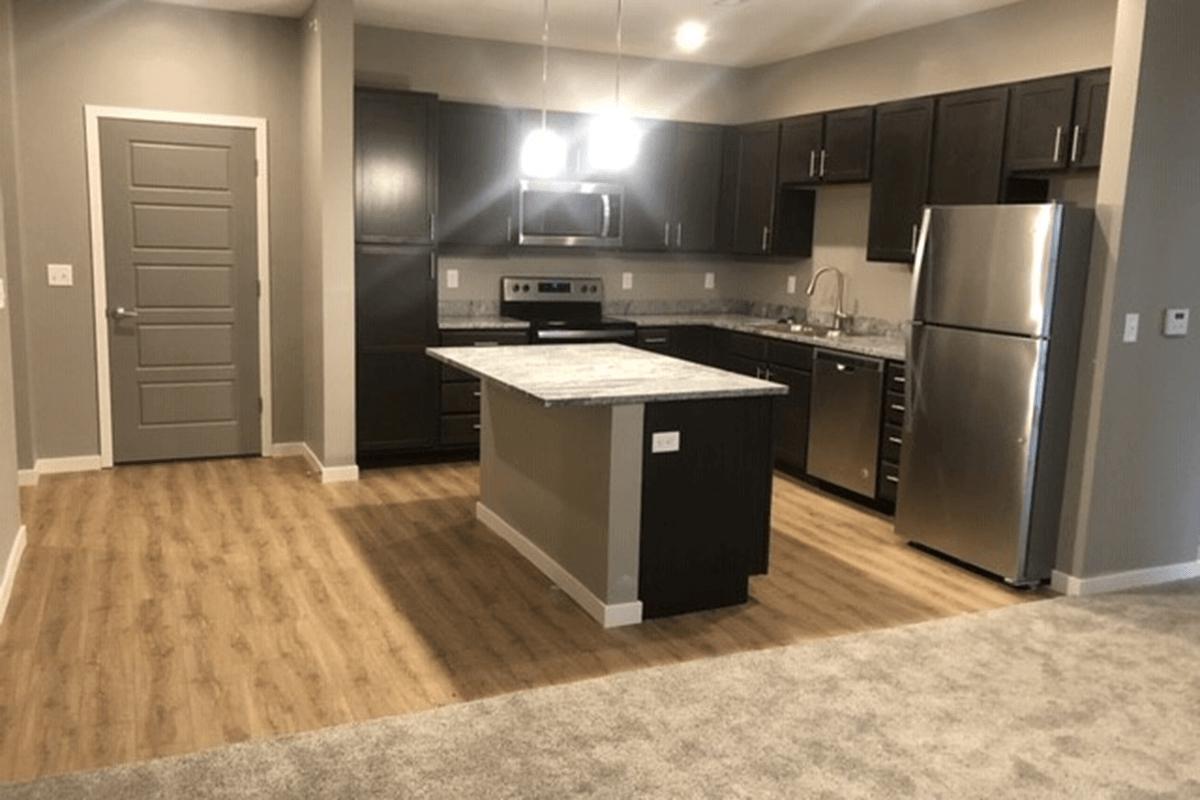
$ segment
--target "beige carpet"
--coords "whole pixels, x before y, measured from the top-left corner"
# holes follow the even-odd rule
[[[1055,600],[904,628],[624,674],[377,721],[0,789],[8,798],[391,798],[730,797],[1099,798],[1200,797],[1200,583],[1189,583],[1147,592],[1078,600]]]

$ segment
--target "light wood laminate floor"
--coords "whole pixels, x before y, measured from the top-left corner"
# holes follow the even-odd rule
[[[779,475],[775,481],[771,575],[753,579],[749,605],[604,631],[505,543],[473,520],[479,467],[473,463],[408,467],[365,473],[359,483],[322,486],[307,474],[302,459],[242,459],[124,467],[100,473],[52,476],[21,492],[29,541],[0,638],[0,780],[22,779],[184,752],[243,740],[398,714],[532,687],[1004,606],[1033,599],[909,548],[892,533],[891,522]]]

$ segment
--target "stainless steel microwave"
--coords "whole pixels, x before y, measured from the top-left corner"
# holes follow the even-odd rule
[[[619,184],[601,182],[522,179],[519,183],[518,228],[518,244],[525,246],[544,246],[606,248],[620,247],[623,242],[624,187]]]

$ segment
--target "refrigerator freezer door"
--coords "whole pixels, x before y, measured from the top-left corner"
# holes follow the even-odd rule
[[[1048,336],[1062,208],[1056,204],[1036,205],[982,206],[932,206],[926,212],[914,282],[913,319],[920,322],[1037,337]]]
[[[1025,581],[1024,569],[1047,342],[1041,340],[917,324],[912,331],[906,416],[896,521],[897,532],[911,540],[1018,583]]]

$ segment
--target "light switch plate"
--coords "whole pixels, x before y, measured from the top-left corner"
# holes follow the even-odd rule
[[[652,434],[652,453],[665,453],[678,452],[680,449],[680,431],[667,431],[665,432],[656,432]]]
[[[706,272],[704,279],[704,288],[710,290],[715,288],[715,273],[710,272]]]
[[[788,294],[795,294],[797,289],[797,279],[795,275],[787,277],[787,286],[786,290]]]
[[[1170,308],[1165,311],[1164,328],[1164,335],[1168,337],[1185,337],[1188,333],[1189,319],[1190,313],[1189,309],[1183,308]]]
[[[69,287],[73,286],[73,265],[69,264],[47,264],[47,271],[48,285],[54,287]]]
[[[459,271],[456,269],[448,269],[446,272],[446,288],[455,289],[459,287]]]
[[[1135,313],[1126,313],[1125,318],[1123,336],[1123,343],[1133,343],[1137,342],[1139,325],[1139,314]]]
[[[629,290],[633,288],[633,272],[622,272],[622,290]]]

